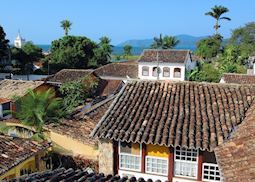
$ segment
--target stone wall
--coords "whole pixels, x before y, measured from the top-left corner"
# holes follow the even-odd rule
[[[101,172],[107,174],[114,174],[114,153],[112,141],[108,140],[100,140],[99,143],[99,172]]]

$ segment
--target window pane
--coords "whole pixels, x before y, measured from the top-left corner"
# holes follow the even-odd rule
[[[175,164],[174,169],[175,175],[179,175],[183,176],[194,177],[194,179],[197,175],[197,164],[198,150],[181,148],[176,148],[175,151]]]
[[[146,156],[146,172],[149,173],[153,173],[167,175],[167,164],[168,166],[167,162],[168,162],[166,157],[166,159],[162,158],[158,158],[154,157]]]

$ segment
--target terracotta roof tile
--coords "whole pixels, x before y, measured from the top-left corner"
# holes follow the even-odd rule
[[[47,128],[52,130],[60,134],[62,134],[70,137],[83,143],[94,145],[98,142],[89,136],[90,134],[109,107],[113,100],[114,99],[109,99],[100,102],[89,109],[82,111],[81,111],[75,115],[75,119],[69,119],[63,120],[57,123],[53,123],[46,125]]]
[[[51,146],[46,142],[41,143],[37,143],[27,139],[15,138],[3,135],[0,135],[0,175],[9,170],[20,163],[24,161],[35,154],[40,151],[45,150]]]
[[[93,72],[100,77],[114,77],[123,78],[127,78],[127,76],[131,78],[138,78],[138,63],[136,62],[131,62],[133,63],[128,62],[125,62],[121,63],[111,63],[98,68]]]
[[[188,50],[178,50],[168,49],[164,50],[150,49],[146,49],[148,50],[144,50],[140,57],[139,56],[138,62],[157,62],[157,55],[158,57],[158,61],[160,62],[177,63],[185,63],[190,56],[190,51]]]
[[[86,170],[82,169],[76,169],[76,170],[71,168],[67,169],[61,168],[59,168],[54,170],[41,172],[33,173],[27,176],[23,176],[13,180],[11,181],[16,182],[25,182],[29,181],[44,182],[60,182],[64,181],[68,182],[75,181],[83,182],[86,181],[90,182],[103,181],[117,182],[123,181],[123,182],[127,181],[134,182],[145,182],[147,181],[142,178],[137,179],[134,177],[129,178],[125,177],[121,177],[118,175],[114,176],[110,174],[111,175],[106,175],[102,173],[88,173]],[[149,182],[152,182],[151,178],[150,180],[146,180]]]
[[[54,75],[51,76],[45,79],[48,81],[53,82],[65,83],[68,82],[75,81],[79,80],[88,75],[92,73],[94,71],[90,69],[83,70],[85,69],[62,69],[62,70],[58,72]]]
[[[255,117],[255,102],[249,110],[248,110],[245,118],[243,122],[231,133],[230,138],[226,142],[215,149],[215,153],[217,157],[217,160],[221,170],[221,174],[225,182],[254,181],[255,179],[255,142],[254,138],[255,134],[255,123],[254,125]]]
[[[229,74],[224,74],[223,77],[222,77],[225,82],[225,83],[229,83],[244,84],[255,84],[255,75],[240,74],[232,73],[227,73]]]
[[[11,80],[8,79],[0,81],[0,97],[3,98],[13,99],[13,96],[24,96],[27,92],[28,89],[32,89],[32,90],[40,86],[45,83],[42,81],[29,81],[15,80]]]
[[[211,151],[226,139],[236,125],[241,123],[247,110],[250,106],[255,95],[255,87],[250,86],[219,84],[211,84],[191,82],[175,82],[153,81],[132,81],[125,85],[91,135],[95,137],[115,140],[120,141],[135,142],[151,144],[156,144],[175,147],[179,146],[183,147],[194,148]]]
[[[0,98],[0,104],[2,104],[12,101],[10,99],[2,98]]]

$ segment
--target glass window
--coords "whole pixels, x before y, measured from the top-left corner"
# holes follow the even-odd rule
[[[149,67],[147,66],[143,66],[142,69],[142,75],[145,76],[149,76]]]
[[[9,111],[11,110],[11,106],[10,102],[9,102],[2,104],[3,116],[4,117],[9,115],[10,114]]]
[[[152,173],[157,174],[168,175],[168,158],[162,158],[156,157],[146,156],[146,173]]]
[[[131,143],[121,142],[119,152],[120,150],[119,157],[120,155],[119,161],[119,165],[120,169],[127,169],[131,170],[140,171],[141,169],[141,151],[140,144],[135,144]]]
[[[217,164],[207,163],[203,163],[203,181],[210,182],[221,181],[221,179],[218,165]]]
[[[177,78],[181,78],[181,69],[179,68],[174,68],[174,77]]]
[[[159,67],[153,67],[153,71],[152,74],[154,77],[158,77],[158,75],[159,75],[161,71]]]
[[[174,168],[174,174],[177,176],[184,176],[194,178],[198,177],[197,176],[197,168],[198,154],[198,150],[193,149],[177,148],[175,149]]]
[[[166,67],[164,67],[163,70],[163,77],[170,77],[170,68]]]

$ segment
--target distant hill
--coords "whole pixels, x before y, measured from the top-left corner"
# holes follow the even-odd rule
[[[176,49],[186,49],[195,50],[196,48],[196,43],[200,40],[207,37],[207,36],[196,37],[194,36],[186,35],[182,34],[184,35],[177,35],[176,37],[180,42],[176,47]],[[149,48],[152,43],[153,43],[153,39],[145,39],[141,40],[128,40],[117,45],[115,46],[118,47],[122,47],[128,44],[136,48]]]

